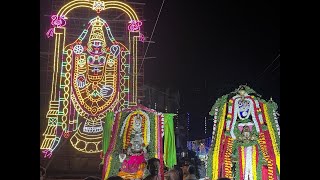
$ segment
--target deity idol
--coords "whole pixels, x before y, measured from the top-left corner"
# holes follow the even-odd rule
[[[127,149],[127,153],[126,155],[122,154],[120,154],[119,159],[120,157],[120,162],[122,162],[121,170],[118,175],[123,178],[126,179],[142,179],[143,177],[146,166],[147,151],[144,143],[141,130],[142,124],[142,118],[139,114],[134,118],[133,131],[133,136],[130,141],[129,145]]]

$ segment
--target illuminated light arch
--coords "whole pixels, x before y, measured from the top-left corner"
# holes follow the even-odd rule
[[[108,111],[113,111],[137,105],[137,45],[139,40],[143,39],[143,35],[139,32],[142,24],[134,10],[128,5],[122,2],[114,1],[102,1],[74,0],[64,5],[52,19],[51,24],[53,27],[48,31],[47,36],[53,36],[55,39],[55,46],[53,58],[53,73],[49,109],[47,115],[48,125],[43,135],[45,136],[40,149],[42,149],[45,157],[50,157],[54,149],[58,146],[62,136],[66,139],[70,137],[70,141],[74,148],[85,153],[97,153],[102,151],[100,146],[102,139],[102,121]],[[99,87],[101,91],[91,89],[87,92],[91,98],[92,103],[96,103],[96,109],[92,108],[88,104],[85,110],[83,103],[88,101],[87,97],[79,98],[83,92],[81,88],[86,87],[86,83],[82,84],[82,80],[86,78],[90,79],[88,75],[81,77],[81,83],[77,83],[81,90],[75,90],[74,85],[81,73],[75,74],[75,64],[80,62],[81,57],[86,62],[90,54],[82,55],[84,50],[81,43],[85,38],[90,38],[93,28],[97,31],[95,35],[103,33],[103,38],[113,45],[107,51],[106,60],[109,64],[113,62],[109,57],[111,53],[119,51],[119,55],[113,58],[116,62],[114,70],[108,69],[115,72],[112,87],[115,87],[113,93],[114,98],[111,103],[103,108],[100,106],[108,100],[102,100],[98,103],[96,97],[104,95],[109,91]],[[77,8],[84,8],[82,7],[91,9],[97,12],[97,17],[91,19],[97,23],[95,26],[89,25],[72,44],[65,45],[66,33],[67,16],[69,12]],[[130,19],[128,23],[128,44],[124,45],[113,38],[110,28],[104,19],[99,17],[100,11],[114,9],[124,11]],[[80,117],[85,120],[85,123],[80,123]],[[94,148],[89,148],[90,143]],[[114,86],[114,84],[118,84],[118,86]],[[75,91],[79,92],[76,95]],[[83,148],[81,144],[85,145]]]
[[[68,13],[73,9],[81,7],[92,8],[94,4],[94,2],[104,2],[104,10],[111,9],[118,9],[123,11],[126,12],[130,19],[130,20],[134,20],[138,21],[139,19],[137,15],[133,9],[128,5],[122,2],[116,1],[97,1],[79,0],[75,0],[68,3],[61,8],[57,14],[57,15],[61,16],[62,15],[67,16]]]

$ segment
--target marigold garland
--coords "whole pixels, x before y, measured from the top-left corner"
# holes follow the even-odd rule
[[[273,180],[274,179],[273,176],[274,176],[273,171],[273,162],[270,156],[269,155],[266,143],[266,141],[265,137],[263,133],[260,133],[259,135],[259,139],[258,141],[263,155],[267,162],[268,170],[268,178],[269,180]]]
[[[225,169],[223,165],[224,165],[224,159],[225,155],[224,157],[226,150],[226,143],[227,145],[226,138],[227,138],[224,133],[224,132],[223,130],[221,137],[220,143],[221,147],[220,145],[218,160],[219,158],[218,165],[218,176],[222,176],[220,175],[224,176],[224,174],[222,174],[226,171],[224,171]]]
[[[246,165],[245,159],[245,155],[244,146],[241,146],[241,159],[242,165],[241,163],[242,170],[241,168],[242,171],[243,176],[245,173],[245,163]]]
[[[217,99],[210,112],[209,111],[209,115],[214,116],[214,123],[212,135],[212,141],[208,154],[208,159],[207,172],[207,177],[213,177],[214,161],[214,150],[216,143],[216,138],[217,136],[220,118],[223,110],[224,105],[227,101],[228,95],[223,95],[223,96]]]
[[[130,129],[132,122],[133,114],[130,114],[128,118],[128,121],[125,121],[126,125],[125,123],[125,128],[123,134],[123,149],[126,149],[127,145],[126,142],[128,137],[127,136],[131,128]]]
[[[143,129],[143,139],[146,146],[148,145],[147,138],[147,127],[146,129],[147,125],[146,126],[147,121],[145,117],[144,116],[143,121],[144,119],[142,127]]]
[[[265,118],[267,122],[267,124],[269,131],[271,139],[274,152],[275,152],[277,168],[280,174],[280,154],[276,141],[275,135],[274,131],[275,132],[272,126],[272,124],[270,120],[268,112],[268,108],[266,104],[263,104],[264,114]]]
[[[227,149],[225,154],[225,158],[223,159],[225,159],[224,164],[225,162],[225,177],[230,178],[232,178],[232,163],[231,159],[232,151],[233,143],[233,139],[231,137],[227,137]]]
[[[228,111],[227,118],[226,123],[227,121],[226,126],[226,130],[229,131],[230,131],[232,120],[232,119],[234,115],[234,100],[232,99],[230,99],[228,103]]]
[[[236,153],[237,157],[240,157],[238,160],[238,163],[236,163],[237,165],[236,179],[238,180],[243,179],[243,171],[242,167],[243,165],[242,161],[243,163],[242,157],[241,159],[242,155],[242,152],[241,147],[237,147],[237,151],[236,149],[237,155]]]
[[[257,176],[256,169],[257,171],[256,158],[256,146],[251,146],[253,147],[252,150],[252,168],[253,180],[257,180]]]
[[[125,134],[124,131],[126,126],[128,122],[129,120],[130,122],[130,118],[131,118],[133,114],[129,114],[125,119],[122,125],[121,124],[120,137],[121,137]]]
[[[216,138],[217,138],[217,142],[214,149],[214,155],[212,159],[213,160],[212,173],[212,179],[218,179],[219,165],[219,159],[220,145],[221,136],[223,131],[225,120],[226,108],[227,104],[225,103],[223,107],[223,111],[220,117],[220,121],[218,127],[218,132]]]

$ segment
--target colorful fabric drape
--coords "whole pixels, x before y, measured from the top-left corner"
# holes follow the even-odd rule
[[[108,149],[111,137],[111,132],[113,123],[114,113],[115,112],[108,112],[106,118],[105,125],[104,123],[103,139],[103,157],[107,151],[107,149]],[[103,159],[104,161],[104,158]]]
[[[175,138],[174,129],[173,118],[175,114],[169,113],[165,113],[164,116],[164,134],[165,132],[164,139],[164,161],[166,166],[170,168],[177,164],[176,155],[176,151]]]

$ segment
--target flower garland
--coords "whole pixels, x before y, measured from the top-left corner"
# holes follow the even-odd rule
[[[122,139],[123,141],[122,146],[123,144],[123,149],[127,149],[128,145],[129,144],[132,133],[133,125],[134,122],[133,117],[135,116],[131,115],[127,115],[129,116],[129,121],[127,121],[127,123],[125,125],[125,129],[123,139]]]
[[[280,139],[280,127],[278,123],[276,111],[273,109],[273,116],[276,126],[277,132]]]
[[[222,96],[223,97],[217,99],[215,103],[212,107],[210,113],[209,111],[209,115],[213,116],[215,111],[214,111],[216,108],[219,109],[222,107],[223,107],[227,100],[228,96],[229,95],[226,95]]]
[[[220,119],[225,116],[225,113],[223,113],[224,108],[224,104],[226,104],[227,99],[227,95],[223,96],[216,101],[215,105],[214,105],[209,113],[210,115],[214,115],[214,122],[212,135],[212,139],[210,148],[208,152],[208,156],[207,165],[208,172],[207,170],[206,173],[207,177],[213,177],[214,162],[214,155],[215,151],[214,150],[216,142],[215,138],[216,139],[218,132],[216,131],[217,123],[220,122]],[[219,130],[219,125],[217,129]],[[220,138],[219,141],[220,143]]]
[[[252,168],[253,180],[257,180],[257,172],[256,174],[257,168],[257,153],[256,146],[253,146],[252,153]]]
[[[226,130],[228,131],[230,130],[230,126],[231,120],[233,116],[234,102],[233,104],[234,100],[232,99],[230,99],[228,105],[228,111],[226,123]]]
[[[244,146],[242,146],[240,147],[241,151],[241,165],[242,179],[244,177],[245,171],[245,166],[246,162],[245,159],[245,155]]]
[[[119,136],[122,137],[123,133],[124,135],[124,130],[127,129],[128,123],[127,122],[132,118],[133,114],[129,114],[126,118],[124,122],[124,124],[122,124],[122,125]]]
[[[107,177],[106,175],[105,178],[106,180],[108,176],[110,171],[111,165],[108,165],[106,173]],[[112,160],[112,157],[110,155],[109,162],[109,164]]]
[[[144,128],[143,126],[144,130],[144,142],[146,145],[147,146],[149,145],[150,141],[150,117],[146,112],[142,111],[139,112],[142,114],[143,114],[144,122],[143,120],[144,124],[143,122]]]
[[[236,99],[235,100],[234,105],[232,113],[232,118],[231,122],[232,121],[231,123],[230,134],[233,139],[236,139],[236,136],[234,134],[234,130],[236,122],[238,115],[239,109],[238,105],[238,101],[241,99],[238,98]],[[251,111],[250,109],[249,111]],[[231,120],[231,117],[230,118]]]
[[[122,114],[121,112],[117,112],[116,114],[115,112],[115,119],[114,123],[111,137],[111,141],[109,145],[108,150],[107,150],[104,162],[103,173],[102,177],[104,180],[108,178],[110,173],[111,175],[112,173],[113,176],[114,172],[109,168],[114,167],[115,162],[114,161],[115,158],[114,158],[113,154],[116,144],[117,146],[116,139],[118,139],[113,137],[117,137],[116,135],[118,131],[119,125],[120,122],[121,124],[121,119],[120,119]],[[110,172],[111,170],[111,173]]]
[[[272,126],[274,130],[277,129],[277,133],[273,133],[275,134],[275,138],[277,145],[279,153],[280,153],[280,129],[277,118],[276,111],[277,106],[276,103],[272,102],[269,101],[266,105],[267,105],[268,113],[269,116],[268,116]],[[272,108],[272,112],[271,110]]]
[[[225,139],[229,137],[225,135],[225,131],[223,130],[221,135],[220,146],[219,154],[218,159],[218,173],[221,177],[222,174],[224,177],[224,173],[223,175],[225,168],[223,165],[224,163],[224,156],[227,148],[226,147],[227,143]]]
[[[261,109],[259,101],[255,96],[251,96],[251,98],[254,102],[255,106],[255,109],[258,115],[258,117],[260,124],[264,124],[264,119],[263,118]]]
[[[114,146],[109,162],[111,163],[109,163],[111,167],[110,168],[110,172],[108,176],[107,177],[113,176],[117,175],[119,171],[119,167],[121,167],[121,164],[119,160],[119,155],[121,151],[122,153],[122,143],[121,138],[118,134],[119,130],[119,126],[124,123],[125,119],[129,114],[128,112],[124,113],[125,112],[121,112],[120,111],[118,119],[119,118],[117,125],[116,131],[113,132],[113,136],[111,136],[116,138],[112,138],[114,142],[113,141],[113,146]]]
[[[149,117],[150,117],[150,131],[154,133],[150,133],[150,139],[151,137],[152,141],[151,140],[148,146],[150,151],[149,156],[152,157],[156,157],[157,152],[156,154],[157,146],[156,148],[157,143],[156,138],[157,140],[157,136],[156,131],[157,131],[156,124],[156,113],[151,113]]]
[[[138,110],[133,112],[129,115],[127,117],[124,122],[126,124],[123,124],[120,132],[120,136],[125,135],[123,138],[123,148],[126,149],[131,138],[133,129],[134,118],[137,114],[141,114],[143,119],[142,120],[142,134],[145,146],[149,146],[148,145],[150,142],[150,120],[148,114],[142,111]]]
[[[131,127],[132,117],[133,119],[133,114],[129,114],[126,118],[122,125],[120,133],[119,137],[120,136],[121,138],[123,134],[124,136],[123,141],[123,145],[125,145],[125,143],[127,136],[128,127]]]
[[[143,115],[142,127],[143,141],[146,147],[148,145],[147,136],[147,128],[145,127],[148,127],[148,122],[144,116]]]
[[[272,168],[270,170],[273,174],[273,178],[276,179],[277,179],[277,168],[276,159],[274,151],[272,147],[272,144],[270,134],[268,131],[265,131],[264,134],[266,141],[266,146],[268,147],[267,150],[271,160],[272,160]],[[269,172],[269,169],[268,170]]]
[[[219,123],[218,128],[218,132],[216,137],[217,143],[215,145],[213,153],[212,164],[212,178],[210,179],[217,179],[219,174],[219,155],[221,143],[221,134],[222,136],[225,121],[226,107],[226,102],[223,107],[223,109],[222,114],[221,114]]]
[[[161,119],[160,117],[161,121],[160,119],[161,125],[161,136],[163,139],[164,135],[164,116],[161,112],[160,115]]]
[[[150,127],[154,127],[154,130],[155,134],[154,132],[155,137],[154,140],[155,146],[154,146],[157,151],[158,147],[158,131],[159,129],[157,128],[158,116],[156,113],[154,116],[154,122],[153,120],[154,124]],[[154,151],[153,150],[154,154],[154,157],[157,158],[158,158],[158,153]]]
[[[276,140],[273,127],[272,126],[273,123],[271,122],[269,117],[268,108],[266,104],[263,105],[264,113],[265,117],[269,131],[271,138],[272,144],[271,142],[274,152],[275,152],[275,156],[276,160],[277,168],[280,174],[280,154],[278,146]]]
[[[273,171],[274,173],[273,166],[273,161],[271,157],[269,155],[268,151],[265,137],[263,133],[260,133],[259,136],[259,140],[258,140],[262,153],[264,157],[267,162],[268,170],[268,180],[274,180],[274,176]]]
[[[230,178],[232,178],[232,163],[231,159],[232,151],[233,143],[233,139],[231,137],[227,137],[227,148],[224,159],[225,167],[225,177]]]
[[[259,133],[263,131],[262,128],[262,124],[260,122],[262,121],[263,123],[263,120],[259,118],[259,109],[261,109],[257,107],[255,103],[253,103],[254,101],[255,100],[250,97],[251,101],[252,101],[253,110],[251,116],[252,114],[252,119],[255,125],[256,131]]]
[[[218,112],[218,108],[215,109],[214,121],[212,135],[212,142],[210,143],[213,143],[213,139],[216,132],[216,127],[217,121],[218,117],[217,119]]]
[[[234,179],[238,180],[243,179],[242,170],[241,172],[242,167],[241,169],[242,160],[240,157],[238,160],[238,163],[235,163],[235,177]],[[241,148],[239,147],[236,148],[238,149],[235,149],[235,151],[234,155],[237,157],[239,157],[239,154],[241,154]],[[234,147],[235,148],[235,144]]]
[[[163,145],[162,141],[163,143],[164,129],[164,115],[162,113],[158,113],[158,118],[161,120],[157,123],[158,125],[159,130],[158,133],[159,133],[158,136],[158,148],[159,146],[158,151],[158,155],[160,162],[160,170],[159,175],[161,179],[164,179],[163,175],[164,173],[164,168],[163,151]]]
[[[245,165],[246,163],[245,168],[245,177],[249,176],[250,178],[248,179],[253,179],[252,168],[252,157],[253,149],[252,147],[254,146],[248,146],[250,147],[246,147],[245,150],[246,151],[245,154],[246,152],[245,158],[246,160]]]
[[[257,161],[256,174],[256,179],[258,180],[262,180],[262,168],[264,160],[264,158],[262,154],[262,152],[258,144],[256,147],[256,157]]]

